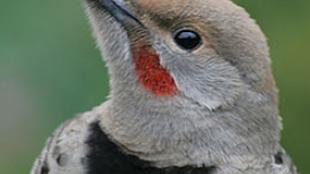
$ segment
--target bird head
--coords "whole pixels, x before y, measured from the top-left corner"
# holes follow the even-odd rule
[[[275,100],[276,96],[273,78],[271,72],[268,48],[265,38],[260,29],[243,9],[235,5],[229,0],[170,0],[87,0],[87,9],[94,29],[98,44],[107,63],[112,80],[112,89],[121,86],[127,89],[120,89],[117,93],[130,89],[143,91],[158,98],[166,98],[178,96],[182,96],[212,110],[219,108],[231,106],[248,90],[263,94],[267,93]]]
[[[265,37],[261,30],[244,9],[236,5],[230,0],[86,0],[87,12],[94,30],[94,34],[108,69],[111,80],[111,103],[110,111],[111,117],[104,117],[105,129],[113,133],[113,137],[131,151],[140,154],[157,154],[151,157],[147,155],[141,158],[153,161],[162,161],[162,165],[167,165],[165,158],[173,159],[171,165],[191,164],[190,159],[196,159],[196,164],[211,164],[215,162],[234,161],[231,157],[235,155],[238,160],[243,156],[247,156],[255,154],[274,154],[279,148],[280,132],[281,124],[278,116],[277,93],[272,74],[268,48]]]

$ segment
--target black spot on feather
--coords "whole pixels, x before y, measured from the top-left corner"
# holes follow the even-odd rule
[[[283,156],[282,152],[278,152],[274,157],[275,161],[276,164],[280,165],[284,163]]]
[[[48,174],[49,172],[49,167],[47,163],[45,161],[41,169],[40,174]]]

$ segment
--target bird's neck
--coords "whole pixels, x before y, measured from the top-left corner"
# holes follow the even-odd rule
[[[279,130],[280,124],[276,107],[267,98],[263,97],[258,101],[252,101],[254,93],[246,92],[242,97],[242,102],[237,102],[234,107],[226,110],[211,111],[186,98],[179,95],[171,97],[162,97],[156,96],[141,88],[128,86],[123,88],[115,86],[111,94],[110,99],[105,106],[106,113],[102,114],[101,120],[101,124],[104,130],[119,144],[129,153],[135,155],[144,160],[150,161],[158,166],[165,167],[165,166],[204,165],[208,166],[217,163],[227,163],[232,162],[236,158],[242,159],[257,158],[260,156],[267,156],[274,153],[278,150],[279,134]]]

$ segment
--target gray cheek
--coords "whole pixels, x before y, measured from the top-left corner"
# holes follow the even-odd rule
[[[163,67],[167,68],[173,77],[179,90],[181,91],[183,95],[200,105],[206,107],[212,111],[218,108],[233,105],[238,96],[243,92],[245,85],[240,76],[238,70],[220,56],[212,49],[206,48],[202,48],[199,55],[192,53],[183,53],[174,49],[172,45],[159,38],[154,38],[154,47],[160,55],[161,63]]]
[[[179,89],[185,96],[190,98],[194,101],[201,105],[206,107],[211,110],[214,110],[220,107],[225,107],[233,104],[238,97],[244,89],[244,84],[240,78],[238,70],[232,66],[224,60],[218,57],[213,58],[209,58],[197,57],[176,56],[167,54],[168,55],[161,55],[161,58],[165,58],[162,63],[170,72],[174,78]]]

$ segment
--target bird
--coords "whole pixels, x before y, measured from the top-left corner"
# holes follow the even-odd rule
[[[265,35],[257,24],[244,9],[229,0],[84,0],[85,8],[98,46],[108,70],[111,91],[105,102],[89,111],[78,115],[62,124],[47,141],[46,145],[34,163],[31,174],[298,174],[297,170],[293,162],[280,143],[282,124],[278,107],[278,91],[272,72],[269,50]]]

